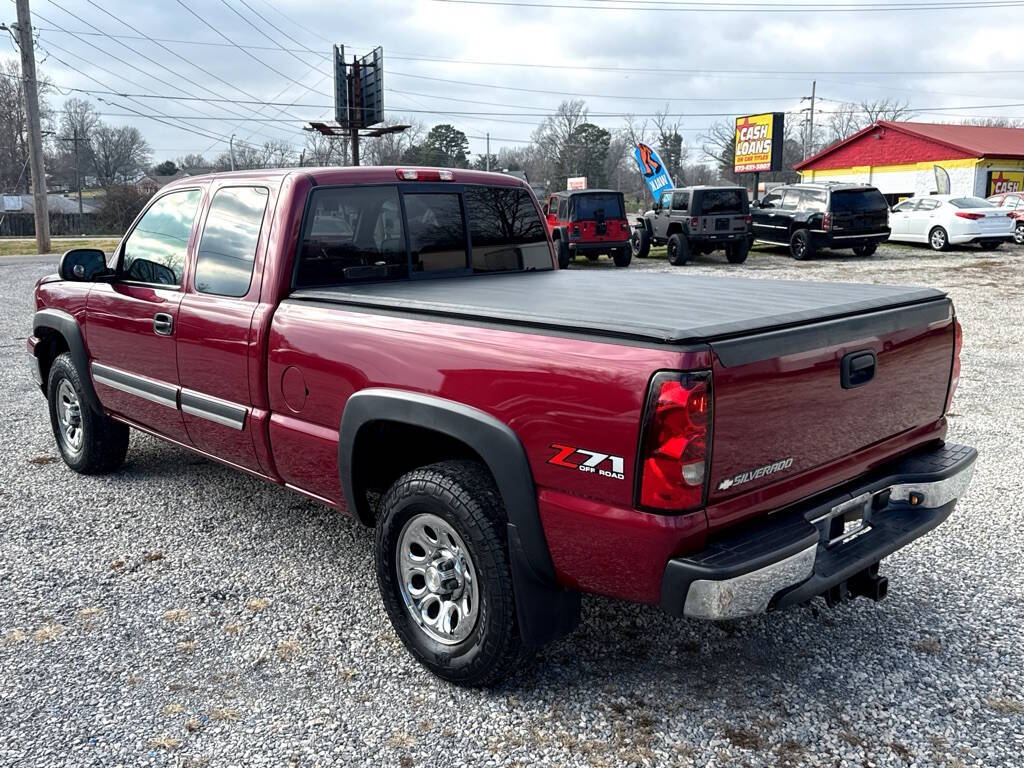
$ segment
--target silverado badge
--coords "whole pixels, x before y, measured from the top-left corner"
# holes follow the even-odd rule
[[[788,457],[769,464],[750,470],[735,475],[724,479],[717,486],[717,490],[726,490],[735,486],[744,484],[752,480],[762,478],[787,469],[791,467],[793,463],[793,457]]]

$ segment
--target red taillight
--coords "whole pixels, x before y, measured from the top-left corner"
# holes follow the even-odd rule
[[[822,225],[822,229],[826,231],[830,231],[832,227],[832,216],[831,212],[827,212],[823,214]]]
[[[748,214],[745,218],[745,223],[747,224],[751,224],[752,222],[752,215]]]
[[[399,179],[404,180],[437,181],[453,181],[455,177],[454,171],[446,169],[414,169],[396,169],[396,174]]]
[[[707,452],[712,405],[709,373],[659,373],[653,378],[648,398],[640,461],[639,506],[652,509],[682,512],[700,508],[704,501],[705,480],[707,473]]]
[[[954,317],[954,348],[950,380],[948,390],[946,405],[944,413],[948,413],[951,406],[952,400],[959,381],[961,370],[961,365],[960,358],[962,347],[962,328],[959,322]]]
[[[958,217],[971,220],[976,220],[981,219],[985,217],[985,215],[980,213],[973,213],[961,211],[958,211],[954,214]]]
[[[690,226],[695,228],[699,226],[699,218],[697,217],[691,217],[690,222]]]

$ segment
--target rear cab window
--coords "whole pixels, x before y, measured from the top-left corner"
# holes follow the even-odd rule
[[[528,190],[518,187],[470,185],[418,186],[383,185],[351,187],[320,187],[310,191],[294,275],[295,288],[315,287],[452,275],[554,269],[545,224]]]

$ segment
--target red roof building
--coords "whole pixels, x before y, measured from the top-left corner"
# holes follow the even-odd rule
[[[803,181],[834,181],[871,183],[892,200],[935,193],[943,173],[935,171],[937,165],[949,176],[951,193],[984,197],[1004,191],[1021,191],[1024,187],[1024,129],[982,126],[880,121],[808,158],[795,166]]]

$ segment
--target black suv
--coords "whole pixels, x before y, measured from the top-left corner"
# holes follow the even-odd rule
[[[873,186],[857,184],[823,183],[801,183],[776,187],[751,206],[754,240],[788,246],[793,257],[800,260],[812,258],[818,249],[852,249],[859,257],[874,254],[878,243],[887,240],[890,234],[888,223],[888,205],[882,194]]]
[[[664,191],[652,210],[646,212],[638,220],[631,234],[632,254],[640,259],[646,257],[652,244],[667,246],[668,261],[675,266],[685,265],[693,253],[708,253],[724,248],[729,263],[741,263],[746,260],[750,245],[750,208],[746,189],[742,187],[716,186],[694,186]]]

